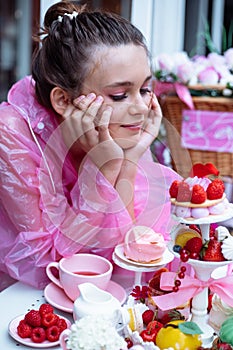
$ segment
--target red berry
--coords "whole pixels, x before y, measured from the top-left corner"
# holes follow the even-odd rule
[[[45,303],[41,305],[39,309],[39,311],[42,317],[43,314],[49,313],[53,313],[54,311],[53,307],[49,304]]]
[[[192,259],[198,260],[199,258],[199,254],[196,252],[191,252],[189,257]]]
[[[169,191],[169,193],[172,198],[176,198],[178,193],[178,188],[180,181],[176,180],[171,184]]]
[[[181,281],[177,279],[176,281],[175,279],[175,286],[179,286],[178,287],[181,285]]]
[[[131,339],[127,337],[126,339],[125,337],[126,344],[127,342],[127,347],[128,349],[132,347],[133,345],[133,343]]]
[[[184,247],[185,249],[191,253],[195,253],[199,254],[201,250],[203,245],[202,238],[200,237],[194,237],[190,239],[186,242],[186,243]]]
[[[57,315],[53,313],[47,313],[42,316],[41,324],[45,327],[47,327],[47,328],[57,324],[59,318],[58,315]]]
[[[207,198],[207,195],[204,189],[201,185],[200,185],[197,184],[193,186],[192,193],[191,202],[195,204],[200,204],[205,202]]]
[[[49,342],[54,342],[58,340],[61,332],[60,331],[58,327],[59,326],[53,325],[55,326],[52,326],[46,329],[46,334],[47,340],[51,341]]]
[[[35,343],[41,343],[46,340],[46,333],[44,329],[45,328],[40,327],[36,327],[32,329],[31,338],[31,340]]]
[[[41,316],[39,312],[40,311],[34,310],[30,310],[25,316],[25,322],[28,324],[33,327],[40,327],[41,325]]]
[[[174,291],[172,292],[178,292],[179,291],[179,287],[178,286],[174,286],[172,290]]]
[[[187,262],[189,259],[189,253],[187,252],[184,253],[184,252],[180,254],[180,260],[183,262]]]
[[[210,239],[212,240],[209,240],[208,245],[204,253],[203,258],[204,261],[224,261],[226,260],[223,255],[221,250],[222,242],[218,241],[214,239]]]
[[[185,271],[186,273],[186,267],[185,266],[181,266],[180,269],[180,271],[184,273]]]
[[[185,275],[184,272],[179,272],[178,275],[179,278],[182,279],[186,276]]]
[[[224,193],[224,185],[223,181],[219,179],[214,179],[213,182],[208,185],[207,190],[207,198],[210,200],[221,199]]]
[[[151,310],[145,310],[142,315],[143,322],[146,326],[147,325],[153,320],[154,316],[154,312]]]
[[[61,332],[67,328],[67,323],[63,318],[59,318],[56,325],[57,325],[60,331]]]
[[[19,323],[19,325],[17,327],[17,331],[18,335],[22,338],[30,338],[31,336],[32,331],[32,327],[29,325],[23,320],[22,319]]]

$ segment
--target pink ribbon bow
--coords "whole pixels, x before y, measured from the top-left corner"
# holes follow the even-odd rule
[[[181,282],[178,292],[173,292],[160,296],[152,297],[157,306],[162,310],[166,310],[170,309],[175,308],[185,303],[196,295],[200,293],[204,288],[208,287],[212,293],[216,293],[225,303],[233,307],[233,274],[219,279],[210,279],[206,281],[202,281],[196,278],[190,276],[186,276]],[[165,272],[161,274],[160,285],[160,289],[167,291],[171,291],[174,286],[174,281],[177,276],[177,274],[173,272]]]

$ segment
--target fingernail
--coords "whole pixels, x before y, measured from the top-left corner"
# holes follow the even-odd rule
[[[98,95],[100,96],[97,96],[96,101],[97,102],[102,102],[104,100],[102,96]]]
[[[87,95],[88,96],[86,97],[91,99],[96,97],[96,94],[94,93],[90,93]]]
[[[75,99],[74,102],[76,103],[80,102],[84,97],[85,99],[85,95],[81,95]]]

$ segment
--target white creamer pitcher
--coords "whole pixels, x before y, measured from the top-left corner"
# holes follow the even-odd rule
[[[73,313],[74,321],[84,317],[88,315],[103,315],[113,320],[121,314],[121,305],[119,301],[113,296],[108,292],[101,289],[91,283],[83,283],[78,286],[80,293],[79,297],[75,300],[73,308]]]

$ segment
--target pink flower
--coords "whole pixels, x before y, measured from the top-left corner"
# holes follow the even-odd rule
[[[224,55],[226,62],[227,66],[231,69],[233,69],[233,48],[228,49],[227,51],[225,51]]]
[[[164,70],[168,72],[172,71],[173,67],[173,61],[171,56],[167,54],[162,54],[158,56],[157,61],[159,68],[159,69]]]
[[[180,80],[184,83],[188,83],[192,77],[194,73],[194,69],[193,65],[191,61],[189,61],[183,64],[178,66],[177,69],[177,75],[179,79]]]
[[[198,74],[198,78],[199,82],[203,84],[204,85],[214,85],[218,83],[219,77],[218,73],[217,73],[213,67],[208,67],[206,68]]]

